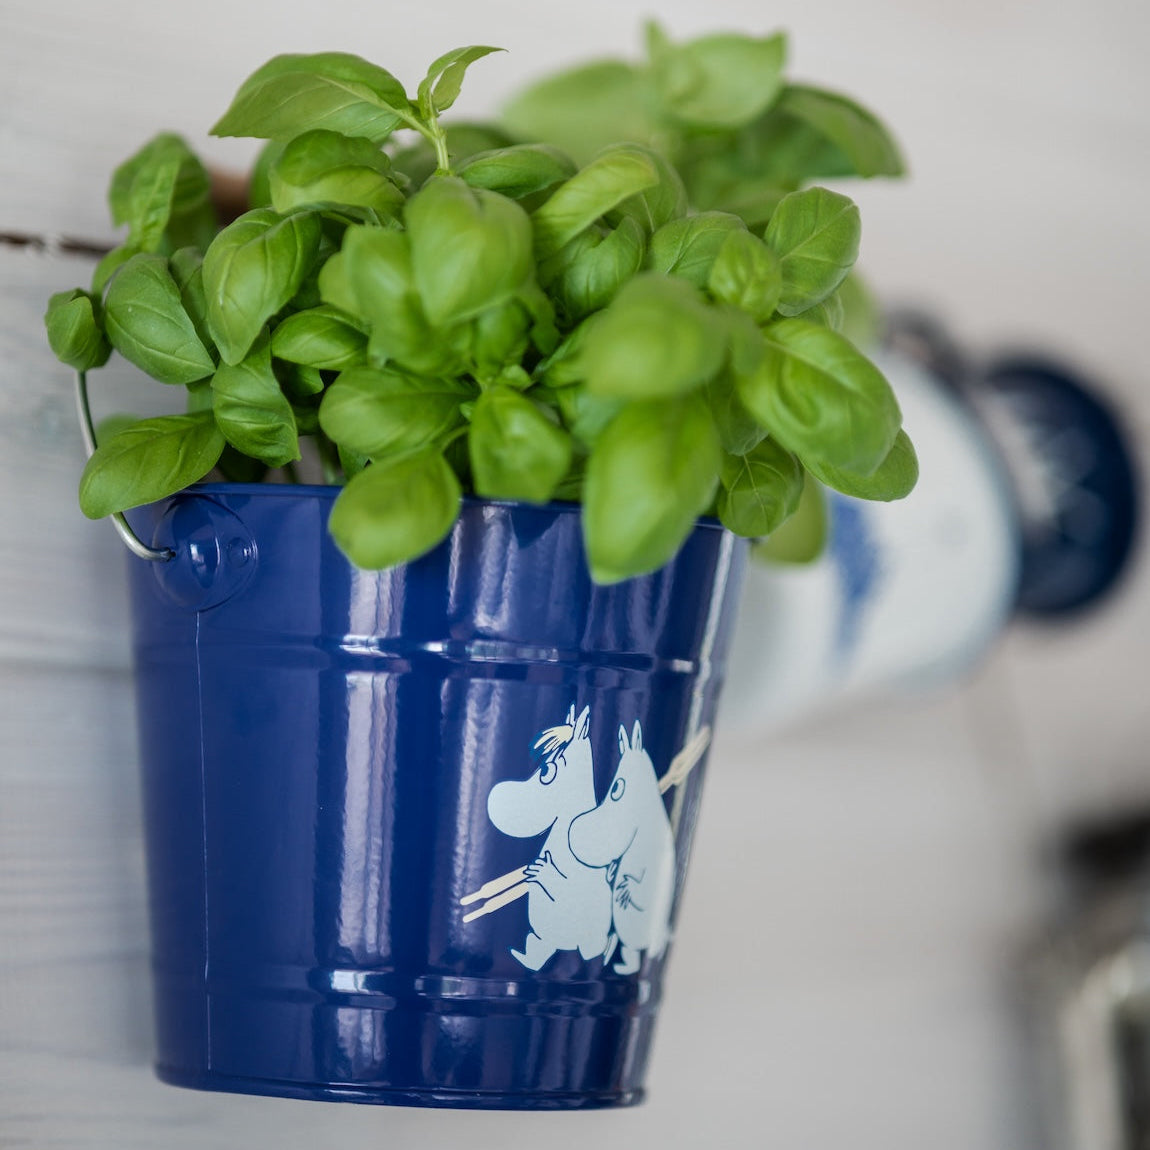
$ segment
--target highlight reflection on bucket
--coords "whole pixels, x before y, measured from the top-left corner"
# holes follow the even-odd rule
[[[201,1088],[371,1102],[507,1108],[572,1108],[638,1102],[679,905],[745,547],[715,523],[701,522],[672,563],[656,573],[607,588],[591,585],[582,548],[578,506],[468,502],[447,541],[417,562],[380,574],[354,569],[329,541],[326,522],[336,488],[203,486],[148,509],[154,542],[178,551],[169,564],[131,560],[156,983],[158,1071],[167,1081]]]

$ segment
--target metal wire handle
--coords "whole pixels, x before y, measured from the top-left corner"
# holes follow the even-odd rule
[[[175,557],[175,552],[168,548],[157,549],[147,546],[134,532],[121,512],[115,512],[110,516],[113,526],[124,543],[133,554],[140,558],[148,561],[163,562],[169,561]],[[84,372],[78,372],[76,378],[76,392],[79,421],[87,455],[90,459],[97,447],[87,392],[86,376]]]

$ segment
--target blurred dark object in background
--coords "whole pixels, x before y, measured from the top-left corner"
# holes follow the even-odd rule
[[[1074,615],[1106,598],[1126,570],[1137,535],[1139,481],[1130,438],[1123,429],[1123,417],[1101,390],[1052,358],[1031,352],[1001,353],[982,366],[966,355],[938,323],[921,313],[895,312],[888,321],[887,342],[892,348],[922,365],[973,407],[1009,475],[1020,530],[1021,562],[1015,611],[1035,619]]]
[[[1025,959],[1023,983],[1026,1031],[1043,1128],[1039,1145],[1057,1150],[1143,1150],[1150,1145],[1150,809],[1070,828],[1057,843],[1047,864],[1054,892],[1047,926]]]
[[[1137,522],[1137,481],[1132,454],[1119,418],[1102,395],[1053,362],[1020,356],[996,360],[981,377],[980,407],[989,433],[1006,449],[1013,435],[1026,435],[1028,452],[1002,451],[1017,494],[1022,540],[1022,569],[1016,610],[1025,615],[1042,618],[1074,614],[1105,598],[1122,575],[1134,545]]]

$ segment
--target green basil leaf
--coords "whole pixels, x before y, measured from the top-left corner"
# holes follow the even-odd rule
[[[692,201],[701,208],[726,212],[737,216],[749,227],[758,231],[767,224],[780,202],[793,188],[789,186],[781,186],[773,179],[738,174],[724,179],[721,174],[707,170],[721,165],[721,161],[711,159],[688,173],[693,178],[687,183]]]
[[[402,369],[424,375],[455,375],[465,367],[466,339],[453,332],[450,340],[430,326],[416,295],[412,292],[399,299],[397,309],[385,318],[378,318],[373,322],[368,344],[368,364],[376,369],[393,364]]]
[[[550,395],[560,412],[564,425],[579,444],[587,449],[592,448],[606,427],[619,413],[628,402],[622,399],[602,397],[591,392],[584,384],[556,388]]]
[[[326,386],[321,369],[308,365],[292,363],[287,361],[281,361],[273,366],[285,394],[293,403],[322,393]]]
[[[904,498],[913,490],[918,478],[918,461],[912,442],[904,431],[900,430],[889,452],[876,469],[868,475],[862,475],[830,466],[813,458],[808,468],[813,476],[825,485],[855,498],[880,501],[892,501]]]
[[[163,257],[150,253],[140,253],[133,256],[116,272],[108,286],[104,307],[105,327],[109,340],[119,353],[160,383],[187,384],[212,374],[216,365],[196,333],[195,327],[182,302],[179,290]]]
[[[211,377],[186,385],[187,397],[186,410],[187,414],[195,414],[206,411],[211,411],[213,406],[213,395],[211,387]]]
[[[345,450],[374,459],[405,452],[438,443],[463,423],[460,404],[475,397],[476,389],[460,380],[408,376],[395,371],[357,368],[343,372],[326,390],[320,408],[320,425],[326,435]]]
[[[471,360],[474,374],[482,383],[498,376],[506,369],[519,364],[527,348],[531,318],[523,305],[515,299],[482,312],[472,321],[473,333]]]
[[[816,130],[848,158],[852,173],[865,177],[904,175],[905,169],[897,144],[877,117],[853,101],[839,94],[804,85],[789,85],[783,92],[779,105],[780,110],[800,120]]]
[[[397,217],[405,201],[403,193],[390,177],[390,161],[375,143],[361,137],[349,137],[327,130],[314,130],[296,137],[287,144],[269,170],[269,188],[274,209],[283,215],[301,207],[349,206],[366,208],[381,220]]]
[[[724,140],[722,150],[710,150],[701,140],[692,144],[693,156],[685,160],[688,185],[697,202],[711,204],[715,199],[748,201],[777,199],[813,180],[851,176],[855,174],[849,158],[825,136],[809,124],[782,109],[785,97],[765,114]],[[774,210],[768,201],[764,223]]]
[[[328,370],[341,370],[362,365],[366,362],[367,337],[343,312],[330,306],[321,306],[295,313],[282,321],[273,331],[271,348],[273,356],[290,362]]]
[[[781,259],[783,283],[778,310],[785,316],[797,315],[825,299],[842,283],[857,258],[861,229],[858,208],[848,197],[822,188],[812,188],[787,195],[779,204],[767,227],[765,240]]]
[[[207,304],[202,271],[203,255],[196,247],[183,247],[169,257],[169,269],[180,293],[180,297],[200,340],[210,352],[215,352],[216,348],[207,324]]]
[[[844,320],[844,306],[837,291],[817,304],[803,311],[802,316],[803,321],[826,327],[836,332],[842,332]]]
[[[526,213],[513,201],[497,193],[472,188],[456,177],[434,177],[407,203],[404,215],[410,245],[413,280],[428,318],[435,327],[471,317],[514,296],[533,274],[531,223]]]
[[[171,137],[165,134],[152,139],[130,157],[117,166],[113,173],[108,189],[107,196],[108,204],[113,223],[118,226],[129,225],[134,214],[133,207],[133,184],[138,173],[144,168],[154,162],[157,152],[162,152],[163,146],[160,141]]]
[[[601,61],[550,76],[520,93],[504,110],[501,120],[520,139],[546,141],[558,147],[580,164],[586,164],[604,147],[620,141],[650,143],[655,130],[648,110],[643,77],[639,69],[622,61]]]
[[[140,251],[159,252],[171,213],[172,199],[181,162],[177,157],[162,155],[135,171],[124,207],[124,219],[115,222],[127,222],[130,227],[130,241]],[[115,216],[117,204],[113,199],[113,210]]]
[[[109,201],[114,223],[130,227],[130,242],[136,250],[164,253],[183,246],[207,246],[219,225],[212,201],[210,176],[203,164],[178,135],[165,133],[156,137],[115,170],[109,191]]]
[[[115,435],[139,422],[140,416],[124,413],[115,413],[103,417],[95,427],[95,440],[97,444],[102,444]]]
[[[652,62],[658,57],[670,51],[674,46],[672,40],[662,25],[652,18],[648,18],[644,23],[643,32],[644,44],[648,61]]]
[[[338,205],[319,212],[320,235],[312,265],[296,293],[289,302],[289,310],[294,311],[319,306],[323,301],[320,294],[318,281],[320,272],[326,263],[340,251],[344,235],[348,226],[365,222],[375,225],[376,221],[367,218],[366,210],[360,210]],[[392,221],[384,221],[384,226],[390,227],[394,226]]]
[[[313,436],[318,434],[321,430],[319,422],[318,409],[318,403],[313,400],[310,399],[291,403],[291,407],[299,435]]]
[[[558,501],[581,503],[583,498],[586,459],[582,456],[574,456],[569,472],[560,483],[553,494],[552,499]]]
[[[328,302],[335,302],[346,294],[354,297],[341,305],[345,307],[354,306],[353,314],[369,323],[368,361],[379,367],[391,360],[414,372],[428,375],[455,374],[466,365],[457,343],[457,336],[435,330],[427,319],[415,289],[408,234],[366,227],[349,227],[345,233],[342,252],[328,261],[320,275],[321,291]]]
[[[769,536],[797,510],[804,483],[804,471],[797,459],[773,441],[767,438],[745,455],[727,455],[723,461],[717,507],[719,518],[727,528],[736,534],[747,537]]]
[[[573,162],[557,149],[545,144],[523,144],[477,153],[461,164],[457,173],[469,186],[491,190],[517,200],[549,188],[570,178],[576,170]]]
[[[865,282],[855,269],[851,271],[830,300],[837,301],[843,313],[837,329],[857,347],[864,349],[878,344],[882,336],[883,322],[880,306]]]
[[[100,259],[93,274],[91,292],[95,298],[103,295],[107,285],[118,270],[135,255],[139,254],[138,250],[131,244],[125,244],[113,249]]]
[[[385,568],[417,558],[437,545],[448,534],[458,515],[462,492],[457,479],[441,453],[432,447],[387,462],[376,462],[352,477],[332,508],[328,526],[332,536],[345,555],[359,567],[372,570]]]
[[[535,376],[549,387],[559,389],[581,381],[585,378],[580,363],[583,348],[592,332],[603,320],[605,313],[599,312],[588,316],[553,349],[535,368]]]
[[[660,171],[647,153],[627,146],[616,146],[605,150],[553,193],[533,214],[536,257],[542,260],[554,254],[603,216],[633,196],[660,183]]]
[[[366,324],[367,320],[366,314],[361,310],[358,298],[351,283],[348,273],[348,262],[342,249],[330,256],[320,268],[317,278],[317,287],[321,298],[324,303],[346,314],[349,318],[353,318]]]
[[[182,140],[176,137],[175,149],[181,158],[170,203],[170,211],[163,241],[165,250],[176,250],[189,245],[205,250],[220,227],[213,197],[211,176],[203,163]]]
[[[578,366],[590,389],[600,395],[634,399],[676,395],[698,386],[717,373],[727,352],[726,327],[721,317],[707,305],[695,288],[684,280],[646,272],[627,283],[596,325],[586,334]]]
[[[764,330],[765,355],[757,372],[737,377],[740,398],[755,417],[768,428],[775,439],[804,462],[869,476],[883,461],[894,444],[902,419],[892,390],[880,371],[845,338],[826,328],[793,319],[777,321]]]
[[[809,476],[804,483],[796,511],[769,536],[752,548],[752,556],[759,562],[793,565],[811,563],[823,553],[828,535],[828,515],[825,491],[818,482]]]
[[[371,461],[366,457],[337,446],[337,453],[340,465],[345,477],[348,481],[365,469]]]
[[[840,95],[800,86],[786,87],[775,106],[734,133],[697,134],[683,139],[676,160],[694,203],[699,208],[722,208],[740,215],[751,227],[768,221],[782,196],[813,180],[851,176],[902,175],[903,169],[896,145],[876,117]]]
[[[670,222],[682,218],[686,213],[688,206],[687,192],[680,175],[667,159],[654,150],[635,144],[620,144],[613,150],[618,153],[628,152],[648,159],[656,170],[658,177],[657,183],[623,200],[614,211],[620,214],[634,219],[648,235]]]
[[[592,576],[598,583],[612,583],[657,569],[671,559],[693,527],[697,517],[711,506],[718,482],[721,459],[718,437],[705,405],[697,395],[673,399],[631,403],[603,430],[588,460],[584,488],[584,536]]]
[[[279,154],[268,172],[268,181],[273,187],[273,199],[275,199],[275,185],[279,183],[285,189],[300,189],[315,183],[342,167],[364,168],[378,176],[391,176],[391,160],[378,144],[361,136],[348,136],[322,128],[318,128],[293,138],[279,148]]]
[[[663,109],[681,123],[709,129],[738,127],[752,120],[774,102],[782,89],[782,74],[786,53],[786,37],[779,33],[761,39],[735,34],[713,34],[679,45],[657,44],[652,55],[651,68],[654,85]]]
[[[79,289],[53,294],[44,317],[50,347],[59,360],[79,372],[85,372],[103,365],[109,357],[111,348],[97,318],[97,305],[89,294]]]
[[[555,310],[550,300],[535,279],[530,279],[519,291],[516,298],[527,310],[532,322],[531,331],[531,339],[537,350],[544,356],[550,356],[560,344],[562,337],[556,325]]]
[[[207,302],[208,326],[224,361],[232,365],[243,360],[265,324],[296,295],[311,269],[322,237],[320,219],[312,213],[298,213],[285,217],[266,209],[255,209],[241,216],[217,235],[204,257],[203,273]]]
[[[331,52],[308,55],[279,55],[261,67],[244,82],[226,113],[211,130],[213,135],[289,139],[311,129],[323,128],[376,141],[385,140],[400,123],[410,119],[410,106],[401,83],[388,72],[353,54]]]
[[[280,140],[268,140],[261,146],[251,171],[248,193],[248,210],[259,208],[272,208],[272,199],[270,181],[272,168],[284,151],[288,141]]]
[[[591,252],[609,233],[605,225],[598,223],[580,234],[556,253],[549,257],[538,262],[536,270],[537,281],[545,288],[554,293],[556,284],[561,278],[564,271],[585,254]]]
[[[720,305],[717,309],[726,326],[729,350],[728,366],[734,377],[750,375],[758,370],[766,353],[766,347],[760,327],[746,312],[728,305]]]
[[[519,391],[526,391],[534,387],[534,381],[529,373],[519,364],[510,364],[484,382],[484,390],[493,387],[504,387]]]
[[[465,72],[470,64],[490,54],[505,50],[500,48],[481,46],[471,46],[453,50],[439,57],[430,67],[425,78],[418,86],[417,101],[421,113],[426,120],[450,108],[459,95]]]
[[[703,393],[717,430],[724,451],[735,456],[742,456],[754,450],[767,436],[767,430],[747,409],[740,399],[732,371],[725,371],[706,385]]]
[[[216,466],[228,482],[236,483],[255,484],[263,481],[269,469],[266,464],[247,456],[227,444]]]
[[[525,500],[536,503],[546,503],[567,472],[572,458],[571,438],[546,417],[535,404],[516,391],[501,388],[482,393],[475,404],[468,437],[470,464],[477,494],[488,498]]]
[[[337,250],[325,250],[325,246],[322,242],[311,270],[305,277],[301,285],[284,310],[288,315],[298,310],[307,310],[321,306],[324,302],[319,289],[319,273],[324,263],[334,255],[338,254]],[[354,217],[354,222],[364,222],[367,214],[357,209],[347,209]],[[332,217],[325,212],[325,222],[331,222]],[[351,218],[341,222],[350,223]],[[272,322],[279,322],[274,316]]]
[[[217,424],[227,441],[237,450],[274,468],[300,458],[297,426],[291,406],[272,369],[270,343],[266,335],[261,335],[244,360],[235,365],[222,364],[212,378],[213,408]]]
[[[760,323],[769,320],[779,303],[783,285],[783,274],[779,258],[769,247],[748,232],[734,230],[729,233],[717,255],[708,277],[707,287],[714,298],[738,308]]]
[[[552,294],[561,305],[568,321],[576,321],[607,306],[619,291],[642,267],[646,246],[644,229],[633,219],[625,216],[616,227],[604,236],[586,231],[554,257],[552,271],[555,277],[549,285]]]
[[[647,258],[647,268],[668,275],[676,275],[689,281],[699,288],[706,288],[712,267],[722,246],[732,232],[746,232],[746,226],[738,216],[724,212],[705,212],[667,223],[658,229],[651,237]]]
[[[659,55],[670,50],[673,46],[672,40],[662,25],[652,18],[648,18],[644,23],[643,31],[644,43],[648,60],[652,61]]]
[[[79,496],[81,509],[88,518],[99,519],[118,511],[153,502],[179,491],[203,478],[215,465],[224,447],[224,440],[209,411],[193,415],[174,415],[142,420],[121,431],[99,446],[88,461],[81,478]]]

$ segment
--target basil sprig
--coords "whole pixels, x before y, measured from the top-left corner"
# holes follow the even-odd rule
[[[859,211],[845,194],[803,185],[816,176],[899,174],[898,149],[874,116],[842,96],[785,82],[786,39],[721,34],[676,45],[652,26],[645,64],[601,63],[551,78],[514,101],[503,125],[442,124],[469,67],[497,49],[465,46],[438,58],[410,96],[392,73],[349,53],[276,56],[246,80],[213,131],[267,139],[253,175],[250,210],[222,228],[215,219],[206,169],[179,137],[161,134],[115,171],[109,201],[128,238],[98,267],[91,289],[54,294],[45,318],[52,351],[82,373],[102,366],[112,350],[187,397],[183,415],[108,421],[81,483],[81,508],[94,518],[167,496],[218,469],[246,481],[277,471],[290,480],[308,461],[344,487],[331,513],[331,535],[355,564],[374,569],[414,559],[444,539],[466,494],[532,502],[580,499],[590,573],[605,584],[650,571],[669,561],[703,513],[743,536],[771,537],[825,485],[863,499],[901,499],[914,485],[918,465],[887,380],[841,330],[865,300],[850,273],[859,249]]]

